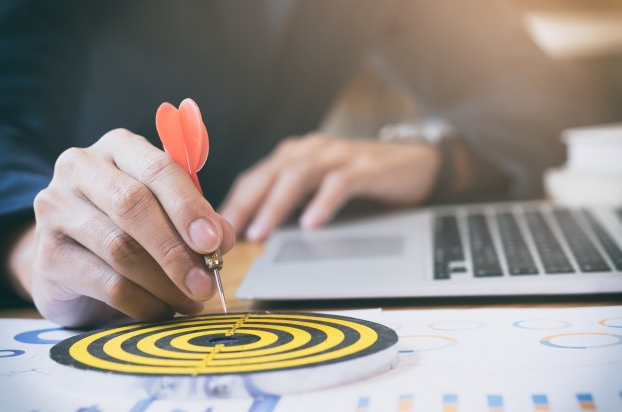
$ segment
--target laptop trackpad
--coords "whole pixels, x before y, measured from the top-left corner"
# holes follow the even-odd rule
[[[401,256],[404,252],[404,238],[399,236],[391,236],[389,237],[370,237],[366,238],[358,237],[301,239],[293,239],[285,240],[275,258],[275,262],[315,261],[322,260],[344,259],[355,258],[374,258],[392,256]]]

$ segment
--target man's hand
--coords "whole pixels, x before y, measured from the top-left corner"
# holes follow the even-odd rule
[[[407,144],[339,139],[320,134],[312,134],[301,138],[289,138],[284,141],[266,158],[241,175],[236,181],[221,209],[221,215],[230,221],[238,234],[245,234],[249,240],[260,240],[265,238],[299,206],[311,196],[300,218],[300,225],[304,228],[318,227],[329,221],[348,200],[357,197],[367,198],[395,204],[413,204],[423,201],[429,196],[439,169],[440,157],[436,148],[423,144]]]
[[[24,233],[26,241],[18,242],[14,252],[18,256],[22,251],[22,259],[11,259],[21,264],[12,265],[19,282],[32,297],[41,314],[51,320],[66,326],[81,326],[103,322],[121,313],[140,320],[155,320],[170,316],[176,311],[186,314],[198,313],[203,307],[202,301],[209,299],[215,291],[213,276],[205,267],[202,256],[219,248],[224,253],[233,247],[235,235],[227,221],[220,217],[199,193],[186,172],[164,153],[142,138],[122,128],[108,133],[92,146],[85,149],[72,148],[64,152],[57,161],[53,178],[48,188],[39,193],[34,202],[36,221],[35,229]],[[24,254],[32,256],[25,265]]]

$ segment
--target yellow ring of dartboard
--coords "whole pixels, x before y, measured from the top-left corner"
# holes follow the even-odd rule
[[[212,315],[178,318],[158,323],[140,323],[86,333],[65,340],[55,345],[51,351],[51,359],[61,364],[87,370],[95,370],[134,375],[199,375],[251,373],[323,365],[366,356],[389,348],[397,342],[397,336],[393,330],[376,323],[335,315],[292,313],[242,313],[240,314]]]

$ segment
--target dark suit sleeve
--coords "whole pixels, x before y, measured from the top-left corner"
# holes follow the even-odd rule
[[[54,90],[51,74],[57,64],[58,30],[54,27],[63,23],[58,17],[63,6],[61,2],[5,1],[0,4],[0,225],[3,229],[3,237],[7,234],[6,229],[33,217],[32,205],[35,195],[49,184],[53,168],[49,149],[54,143],[44,140],[50,119],[46,117],[46,107]]]
[[[53,79],[59,60],[59,31],[63,26],[63,12],[65,5],[59,1],[44,2],[19,0],[0,2],[0,229],[2,273],[6,263],[6,249],[12,233],[20,226],[34,219],[33,201],[37,193],[48,185],[53,171],[54,143],[45,132],[53,120],[47,114],[46,106],[51,103],[55,85]],[[0,281],[0,301],[4,304],[15,300],[9,287]]]

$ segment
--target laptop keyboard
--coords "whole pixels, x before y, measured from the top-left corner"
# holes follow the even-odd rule
[[[484,215],[480,214],[468,215],[469,236],[471,247],[471,257],[474,276],[478,277],[501,276],[503,275],[501,267],[488,226],[485,219]]]
[[[450,262],[459,262],[464,260],[463,246],[457,224],[457,218],[454,216],[437,216],[434,223],[434,268],[435,278],[440,279],[450,279]]]
[[[538,274],[538,269],[521,232],[514,216],[510,213],[498,213],[496,216],[498,227],[507,262],[508,272],[512,275],[521,275]]]
[[[622,251],[602,225],[596,219],[590,211],[584,209],[583,213],[595,234],[598,239],[617,270],[622,271]],[[622,209],[618,209],[619,212],[622,212]]]
[[[611,270],[594,245],[572,215],[568,210],[555,210],[554,214],[571,250],[575,257],[580,270],[584,272],[599,272]]]
[[[526,213],[526,217],[528,225],[533,237],[535,246],[541,260],[544,271],[548,274],[567,273],[575,272],[570,262],[553,233],[540,212],[531,211]]]
[[[622,271],[622,250],[608,231],[588,209],[577,213],[583,220],[583,226],[572,211],[565,208],[555,207],[548,214],[536,208],[516,211],[501,210],[486,214],[482,212],[468,212],[462,216],[455,214],[440,214],[434,217],[434,278],[439,280],[450,279],[453,273],[466,272],[470,264],[472,276],[479,278],[503,276],[505,272],[511,276],[536,275],[541,273],[548,275],[577,273],[608,272],[613,270],[610,264],[618,271]],[[622,217],[622,208],[616,211]]]

